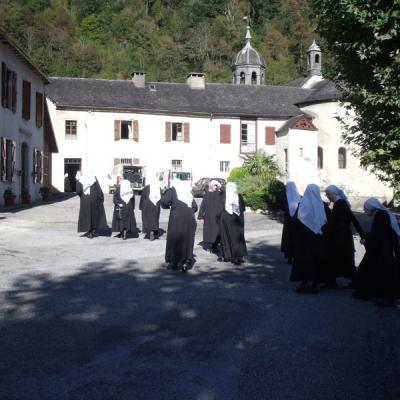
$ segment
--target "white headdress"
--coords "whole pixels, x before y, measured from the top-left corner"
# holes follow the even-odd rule
[[[387,208],[376,198],[369,198],[364,204],[364,208],[370,210],[375,210],[377,209],[382,210],[387,212],[390,218],[391,226],[397,235],[398,236],[400,236],[400,230],[399,225],[395,216],[391,211]]]
[[[228,182],[226,186],[226,194],[225,209],[228,213],[232,215],[234,213],[239,216],[240,215],[239,200],[237,185],[235,182]]]
[[[94,174],[92,172],[88,172],[81,175],[81,177],[77,180],[79,180],[83,187],[83,191],[84,195],[90,195],[90,187],[96,182],[96,178]]]
[[[156,206],[158,202],[161,198],[160,189],[160,185],[159,187],[158,181],[156,177],[152,176],[149,180],[148,182],[149,186],[149,198],[152,203]]]
[[[332,193],[335,197],[335,201],[338,199],[343,199],[347,203],[350,208],[351,206],[345,194],[338,186],[334,185],[330,185],[324,190],[327,192]]]
[[[122,200],[126,203],[128,203],[134,194],[132,189],[130,181],[126,179],[123,179],[120,183],[120,196]]]
[[[286,194],[288,206],[289,213],[291,217],[293,217],[298,207],[301,197],[294,182],[289,181],[286,185]]]
[[[187,204],[188,207],[192,207],[193,197],[193,193],[192,195],[190,184],[186,182],[177,179],[173,181],[173,185],[172,185],[175,189],[177,194],[178,200],[179,200],[184,203]]]

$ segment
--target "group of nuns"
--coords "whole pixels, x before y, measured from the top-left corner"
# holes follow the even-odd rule
[[[313,183],[308,185],[301,197],[294,182],[287,182],[286,187],[286,205],[281,244],[281,250],[292,267],[290,281],[300,282],[295,291],[299,293],[319,293],[321,287],[334,288],[338,287],[336,279],[340,277],[350,280],[345,287],[354,288],[353,297],[366,300],[375,299],[378,306],[393,306],[400,297],[400,254],[399,243],[400,229],[395,216],[377,198],[370,198],[364,204],[364,213],[373,219],[370,232],[365,233],[352,211],[347,197],[339,187],[331,185],[324,190],[329,204],[322,200],[319,187]],[[358,233],[365,248],[365,254],[357,270],[355,266],[355,250],[352,231],[352,224]],[[334,203],[330,209],[329,203]]]
[[[159,227],[160,207],[170,210],[168,225],[165,261],[171,269],[186,271],[194,265],[193,249],[197,224],[194,216],[197,209],[190,186],[185,182],[179,180],[173,181],[172,187],[162,193],[155,177],[142,190],[139,206],[142,217],[142,230],[145,234],[145,238],[152,240],[157,239],[159,234]],[[238,193],[236,184],[232,182],[228,183],[225,190],[221,190],[218,182],[212,181],[200,207],[199,219],[204,221],[204,241],[208,242],[214,252],[218,254],[218,261],[229,261],[238,265],[242,263],[247,251],[244,236],[244,212],[245,208],[242,196]],[[82,174],[78,172],[76,176],[76,192],[80,198],[80,205],[78,225],[78,232],[85,232],[82,236],[92,239],[97,236],[97,230],[108,229],[104,206],[104,196],[98,181],[93,173]],[[116,237],[126,240],[129,232],[138,238],[138,232],[135,215],[135,198],[130,181],[126,175],[116,187],[113,198],[114,208],[112,223],[112,231],[117,233]]]

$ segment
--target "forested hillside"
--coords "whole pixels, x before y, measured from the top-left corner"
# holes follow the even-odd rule
[[[305,71],[305,53],[314,36],[309,0],[81,0],[0,0],[0,28],[19,44],[40,68],[51,76],[95,77],[115,79],[128,79],[132,70],[144,70],[149,81],[183,81],[189,71],[201,71],[206,73],[208,82],[231,82],[231,58],[243,47],[246,23],[243,17],[250,13],[253,41],[253,46],[263,54],[267,63],[267,83],[279,84],[294,79]]]

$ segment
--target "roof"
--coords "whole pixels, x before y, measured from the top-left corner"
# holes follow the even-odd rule
[[[29,58],[24,52],[24,51],[19,48],[5,33],[0,30],[0,43],[1,43],[9,47],[16,56],[19,59],[32,70],[35,74],[41,78],[44,83],[49,83],[47,76],[41,71],[37,68]]]
[[[285,84],[285,86],[296,87],[301,87],[307,82],[310,77],[308,76],[302,76]]]
[[[204,89],[192,89],[185,83],[146,83],[144,88],[137,88],[131,80],[112,80],[73,78],[50,78],[50,84],[46,89],[46,96],[55,103],[58,108],[73,108],[122,111],[195,114],[238,116],[274,117],[289,118],[302,113],[295,104],[303,102],[312,92],[312,90],[285,86],[256,85],[206,84]]]
[[[335,101],[339,100],[342,96],[342,94],[337,88],[334,82],[330,80],[326,80],[324,79],[313,86],[312,92],[307,98],[296,103],[296,105],[301,105],[324,102]]]
[[[233,59],[232,63],[232,67],[244,65],[259,65],[265,68],[266,63],[262,56],[257,50],[253,48],[251,44],[251,39],[250,28],[251,27],[247,26],[246,41],[245,45],[236,55]]]

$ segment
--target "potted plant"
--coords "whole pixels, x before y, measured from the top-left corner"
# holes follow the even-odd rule
[[[40,186],[39,193],[41,194],[43,202],[44,201],[49,201],[49,200],[51,193],[50,188],[47,186],[42,186],[41,188]]]
[[[31,196],[28,189],[27,188],[23,188],[21,192],[21,200],[22,204],[27,204],[31,203]]]
[[[11,206],[15,205],[15,202],[16,196],[12,191],[11,187],[7,187],[4,192],[3,195],[3,196],[5,203],[6,206]]]

